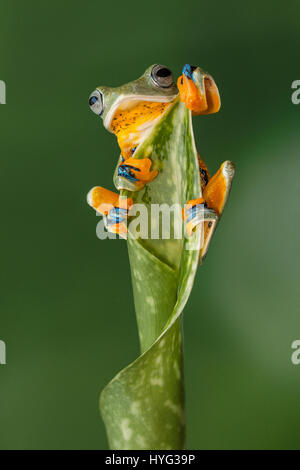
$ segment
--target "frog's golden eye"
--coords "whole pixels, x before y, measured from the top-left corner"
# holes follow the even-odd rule
[[[103,113],[104,109],[103,96],[101,92],[97,89],[90,95],[89,100],[89,105],[91,109],[95,114],[100,115]]]
[[[154,83],[160,87],[165,88],[172,86],[173,82],[173,78],[172,73],[166,66],[162,65],[155,65],[152,69],[151,74],[152,80],[153,78]]]

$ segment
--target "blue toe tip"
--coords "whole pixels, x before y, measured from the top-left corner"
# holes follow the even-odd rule
[[[189,64],[185,64],[182,71],[182,75],[183,73],[187,78],[192,79],[193,79],[193,78],[192,74],[193,70],[192,66]]]

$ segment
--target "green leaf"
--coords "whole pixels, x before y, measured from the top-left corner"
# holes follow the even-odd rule
[[[135,304],[142,355],[119,373],[104,389],[100,398],[100,408],[107,430],[110,447],[114,449],[183,449],[185,441],[185,427],[182,340],[181,324],[182,312],[190,294],[198,264],[201,227],[199,227],[190,240],[173,238],[169,239],[147,240],[135,239],[129,231],[128,246]],[[156,179],[141,191],[130,194],[135,203],[143,204],[150,210],[150,204],[180,204],[182,208],[188,201],[201,196],[198,162],[194,142],[190,112],[180,101],[176,101],[161,118],[150,134],[136,151],[135,158],[152,158],[152,169],[159,168],[159,174]],[[155,224],[157,217],[150,216],[150,224]],[[122,195],[129,195],[127,191],[122,191]]]

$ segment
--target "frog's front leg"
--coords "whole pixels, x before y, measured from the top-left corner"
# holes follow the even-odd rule
[[[118,190],[125,189],[132,191],[137,191],[143,189],[146,184],[154,180],[158,173],[158,170],[151,170],[152,161],[148,158],[144,158],[140,159],[132,157],[127,158],[126,160],[121,156],[121,162],[118,166],[117,171],[117,177],[116,186]]]
[[[131,198],[122,197],[118,194],[104,188],[98,186],[91,189],[87,196],[87,203],[99,213],[103,215],[105,226],[107,230],[113,233],[116,233],[125,238],[127,237],[127,228],[128,212],[133,203]]]
[[[197,67],[187,64],[183,67],[182,74],[178,79],[177,84],[181,101],[185,103],[186,107],[192,111],[193,115],[210,114],[218,112],[221,106],[221,102],[219,92],[213,78],[199,67]]]

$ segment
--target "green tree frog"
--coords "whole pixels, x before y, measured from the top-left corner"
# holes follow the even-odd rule
[[[105,86],[98,86],[89,98],[89,104],[92,111],[98,116],[102,118],[105,128],[116,135],[121,153],[114,180],[117,190],[126,190],[130,192],[139,191],[152,182],[155,178],[159,178],[159,169],[152,169],[151,155],[136,159],[135,154],[138,147],[149,134],[173,102],[180,99],[194,115],[204,115],[217,112],[220,108],[220,96],[214,79],[200,68],[187,64],[183,67],[182,74],[175,83],[171,70],[163,65],[156,64],[149,67],[141,77],[134,81],[119,87],[113,88]],[[183,211],[183,218],[186,223],[187,235],[191,233],[200,222],[204,223],[204,245],[201,252],[201,257],[205,256],[209,242],[226,203],[234,175],[234,165],[229,161],[225,161],[217,172],[211,178],[207,166],[198,154],[199,170],[202,193],[201,197],[188,201]],[[105,218],[107,229],[126,238],[128,213],[132,204],[132,198],[121,199],[118,194],[98,186],[91,189],[87,198],[88,202],[97,212],[102,214]]]

